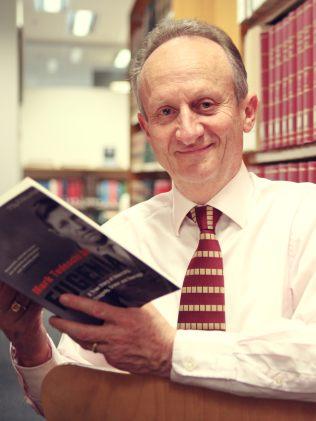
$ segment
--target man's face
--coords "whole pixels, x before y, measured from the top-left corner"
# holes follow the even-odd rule
[[[140,78],[140,95],[146,116],[139,115],[140,122],[147,135],[148,140],[154,149],[157,159],[170,175],[181,192],[190,196],[198,188],[214,183],[225,185],[237,172],[241,164],[242,156],[242,144],[244,117],[244,107],[237,104],[234,90],[232,69],[224,51],[218,44],[201,37],[179,37],[165,43],[152,53],[145,63]]]
[[[90,245],[95,245],[102,238],[102,234],[94,230],[87,225],[82,222],[78,217],[67,212],[62,208],[57,208],[48,214],[47,223],[50,224],[57,233],[62,236],[73,240],[78,243],[82,247],[87,247]]]

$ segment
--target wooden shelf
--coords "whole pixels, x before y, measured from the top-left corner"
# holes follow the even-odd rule
[[[132,173],[136,174],[141,173],[146,173],[161,172],[165,172],[165,171],[161,165],[157,162],[149,162],[140,164],[135,165],[135,163],[132,168]]]
[[[92,175],[97,178],[117,179],[122,180],[127,180],[129,176],[129,171],[115,168],[116,169],[92,168],[62,167],[58,168],[36,167],[27,167],[23,169],[24,176],[28,176],[32,178],[39,179],[59,178],[68,177],[83,177],[87,176]]]
[[[279,149],[270,151],[254,152],[246,152],[244,155],[246,163],[251,165],[280,162],[289,161],[299,160],[312,158],[316,158],[316,143],[314,143],[286,149]]]
[[[247,32],[247,30],[256,25],[263,25],[271,22],[277,18],[285,14],[292,9],[296,7],[300,4],[304,2],[304,0],[266,0],[258,9],[254,11],[252,15],[241,23],[241,31],[243,35]]]

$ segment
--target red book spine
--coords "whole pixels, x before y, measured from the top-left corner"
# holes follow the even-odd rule
[[[267,178],[271,180],[277,180],[278,178],[278,164],[271,164],[266,167],[265,176]]]
[[[275,67],[275,27],[272,26],[269,31],[269,90],[269,105],[268,112],[269,114],[268,119],[269,133],[267,145],[267,149],[273,149],[275,136],[274,128],[275,126]]]
[[[288,145],[291,146],[296,143],[296,113],[297,73],[296,50],[296,26],[297,22],[296,15],[296,10],[289,13],[289,29],[288,52],[288,80],[289,98],[288,131]]]
[[[316,161],[310,161],[309,163],[308,161],[307,174],[307,181],[314,183],[316,183]]]
[[[274,105],[275,109],[274,130],[274,148],[279,148],[281,144],[281,113],[282,83],[282,42],[283,20],[275,26],[275,79],[275,100]]]
[[[308,180],[308,174],[307,172],[308,166],[307,162],[299,162],[298,165],[299,178],[299,182],[307,182]]]
[[[289,46],[288,48],[289,40],[289,17],[285,17],[283,25],[283,29],[282,40],[283,38],[282,47],[282,53],[283,57],[282,62],[282,95],[281,99],[282,103],[281,117],[282,125],[282,132],[281,147],[286,147],[288,144],[288,135],[289,137],[288,129],[289,107],[289,74],[288,70],[289,56]]]
[[[109,180],[109,195],[108,199],[109,203],[114,205],[118,203],[119,199],[118,194],[119,186],[119,182],[116,180]]]
[[[292,163],[288,164],[288,169],[287,167],[288,172],[287,174],[287,178],[289,181],[298,182],[299,180],[298,164],[296,163]]]
[[[287,178],[287,164],[281,163],[280,165],[279,163],[278,174],[278,180],[286,180]]]
[[[297,10],[297,41],[296,39],[297,49],[296,59],[297,65],[297,108],[296,112],[297,132],[296,144],[300,144],[303,143],[303,69],[304,47],[304,34],[303,7],[299,7]]]
[[[313,19],[312,0],[307,0],[303,5],[304,35],[304,41],[303,46],[304,50],[303,57],[303,143],[312,142],[313,120]]]
[[[268,126],[269,118],[269,57],[268,53],[269,49],[269,35],[268,31],[266,31],[261,33],[261,61],[262,65],[261,70],[262,100],[261,112],[260,131],[260,150],[266,150],[268,142],[269,136],[269,124]]]
[[[312,22],[313,38],[313,67],[315,70],[316,62],[316,0],[313,0],[312,5],[312,18],[313,24]],[[313,85],[312,83],[313,89],[313,126],[312,141],[316,141],[316,72],[314,69],[313,74]]]

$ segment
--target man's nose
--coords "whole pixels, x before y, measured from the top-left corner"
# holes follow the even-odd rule
[[[195,142],[199,137],[203,135],[204,131],[203,125],[198,121],[198,116],[191,110],[186,108],[180,111],[177,119],[176,138],[179,141],[186,144],[190,144]]]

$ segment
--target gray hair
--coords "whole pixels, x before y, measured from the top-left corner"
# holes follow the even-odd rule
[[[139,94],[139,77],[144,64],[148,57],[160,46],[171,39],[183,36],[199,36],[209,39],[222,47],[232,67],[235,96],[238,103],[245,98],[248,92],[247,75],[241,56],[237,48],[231,39],[224,31],[217,27],[204,22],[193,19],[183,19],[179,20],[165,19],[152,30],[145,38],[140,48],[136,53],[132,60],[129,73],[133,92],[135,94],[140,111],[145,115]]]

